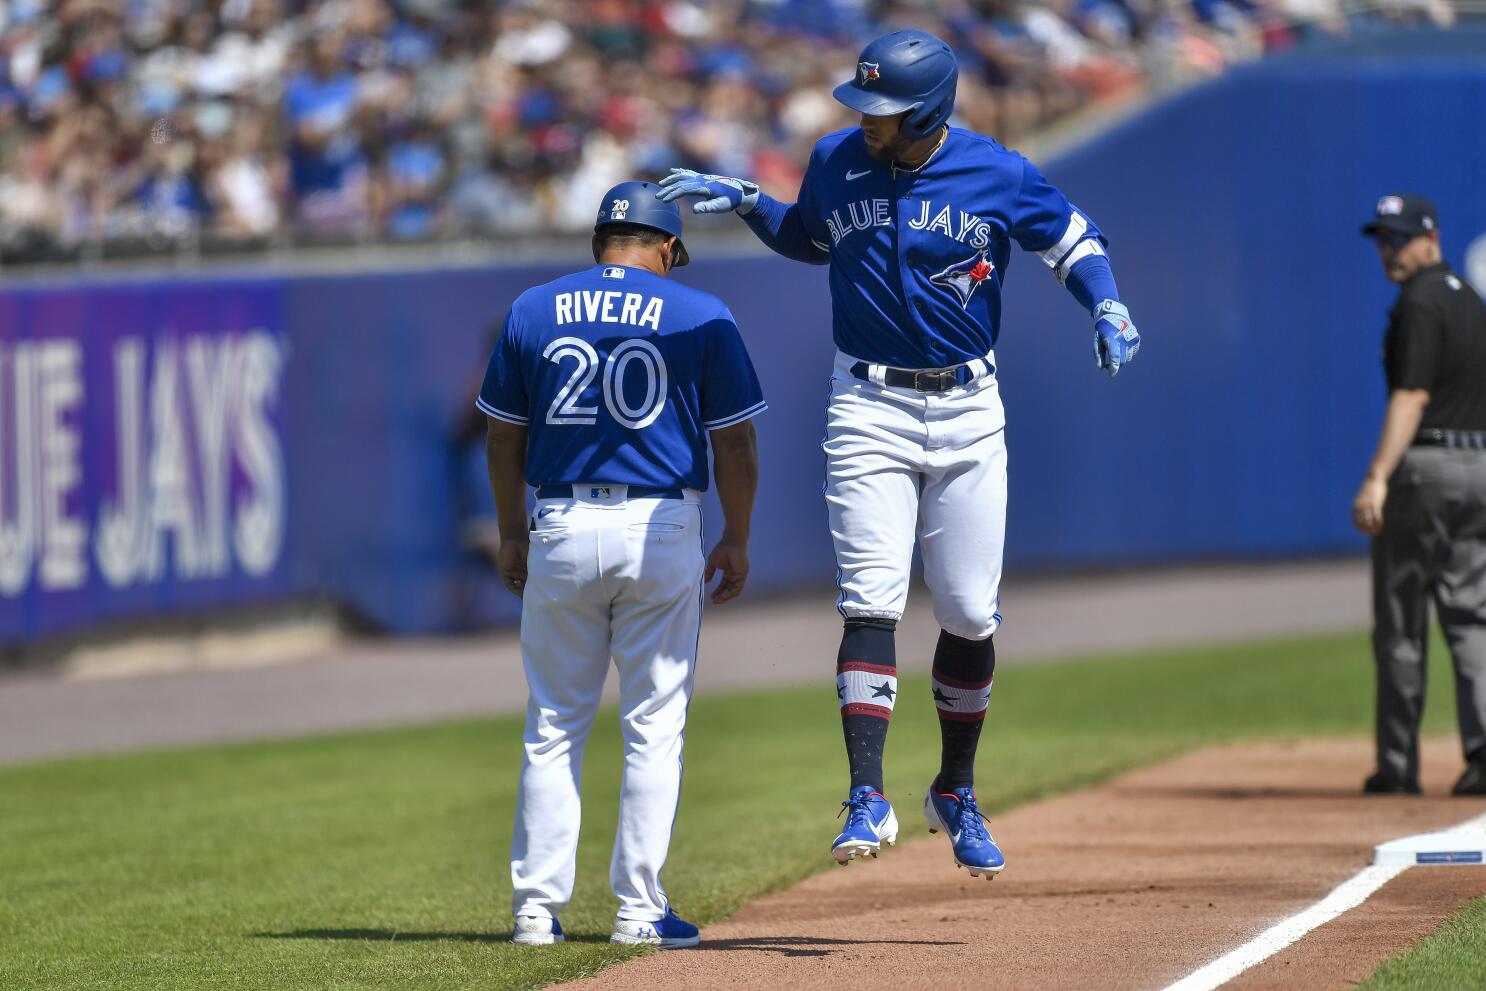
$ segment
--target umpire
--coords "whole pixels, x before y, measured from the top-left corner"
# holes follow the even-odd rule
[[[1372,537],[1374,650],[1377,667],[1377,771],[1363,786],[1371,794],[1419,794],[1418,733],[1425,693],[1429,603],[1432,597],[1454,662],[1459,727],[1468,766],[1452,790],[1457,795],[1486,794],[1486,304],[1441,258],[1437,211],[1430,200],[1416,195],[1387,195],[1378,200],[1375,216],[1361,231],[1375,242],[1387,278],[1401,287],[1390,317],[1382,351],[1389,398],[1378,447],[1353,504],[1354,525]]]

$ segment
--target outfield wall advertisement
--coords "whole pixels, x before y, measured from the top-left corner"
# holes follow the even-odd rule
[[[287,352],[275,286],[235,284],[40,292],[0,295],[0,537],[0,628],[7,640],[67,629],[101,619],[238,602],[280,593],[288,499],[281,389]]]
[[[1032,569],[1363,552],[1347,509],[1375,439],[1384,399],[1378,349],[1392,290],[1357,228],[1383,192],[1422,191],[1439,201],[1445,255],[1475,275],[1486,205],[1477,181],[1486,160],[1486,131],[1458,123],[1486,118],[1486,69],[1477,61],[1384,59],[1265,63],[1163,104],[1045,169],[1110,236],[1110,256],[1147,345],[1113,384],[1094,371],[1091,322],[1034,256],[1014,253],[996,359],[1009,418],[1008,579]],[[478,432],[463,431],[499,320],[521,290],[589,262],[580,255],[561,263],[385,273],[57,282],[0,288],[0,644],[116,621],[315,598],[339,603],[377,628],[399,633],[447,632],[512,622],[519,611],[463,536],[490,508]],[[833,355],[825,270],[761,254],[724,258],[700,249],[676,278],[723,297],[738,318],[772,408],[757,421],[763,470],[751,551],[753,593],[830,585],[834,569],[822,495],[824,410]],[[709,505],[708,532],[720,532],[715,504]],[[1373,140],[1386,118],[1388,143]]]

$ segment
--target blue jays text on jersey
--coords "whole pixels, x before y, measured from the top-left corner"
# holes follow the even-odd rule
[[[739,423],[766,409],[759,382],[731,313],[719,299],[636,267],[596,266],[526,291],[513,303],[485,375],[477,406],[489,416],[528,427],[527,480],[531,485],[592,483],[707,489],[706,432]]]
[[[1013,242],[1040,255],[1062,280],[1082,259],[1104,256],[1104,235],[1024,158],[989,138],[951,126],[939,148],[919,168],[908,169],[872,158],[858,127],[827,134],[815,146],[794,208],[764,198],[745,219],[769,243],[782,251],[789,240],[787,209],[793,211],[811,244],[787,254],[807,261],[829,261],[835,340],[840,350],[859,359],[905,368],[945,367],[988,355],[999,336],[1001,292]]]

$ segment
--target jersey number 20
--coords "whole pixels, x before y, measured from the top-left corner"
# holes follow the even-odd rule
[[[602,395],[605,406],[612,417],[623,426],[632,429],[641,429],[653,423],[664,409],[668,384],[667,367],[658,349],[648,341],[641,339],[628,339],[616,346],[603,363]],[[546,423],[556,425],[595,425],[598,410],[596,406],[578,406],[579,401],[598,373],[600,357],[589,343],[579,338],[563,337],[551,341],[543,351],[543,357],[558,365],[568,357],[577,362],[567,381],[559,388],[548,409]],[[637,406],[629,406],[624,393],[623,385],[628,366],[637,361],[643,371],[645,386],[644,394]]]

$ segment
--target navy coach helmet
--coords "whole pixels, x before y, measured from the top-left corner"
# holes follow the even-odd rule
[[[655,197],[660,188],[657,184],[639,180],[629,180],[614,186],[603,196],[594,229],[596,234],[607,225],[624,223],[650,228],[678,238],[672,267],[681,267],[689,262],[688,253],[680,240],[682,233],[682,217],[679,202],[663,202]]]
[[[947,121],[953,110],[957,80],[957,63],[950,46],[935,36],[919,29],[904,29],[879,37],[868,44],[860,54],[855,79],[836,87],[833,96],[852,110],[870,116],[888,116],[909,112],[901,127],[901,133],[912,141],[927,137]]]

